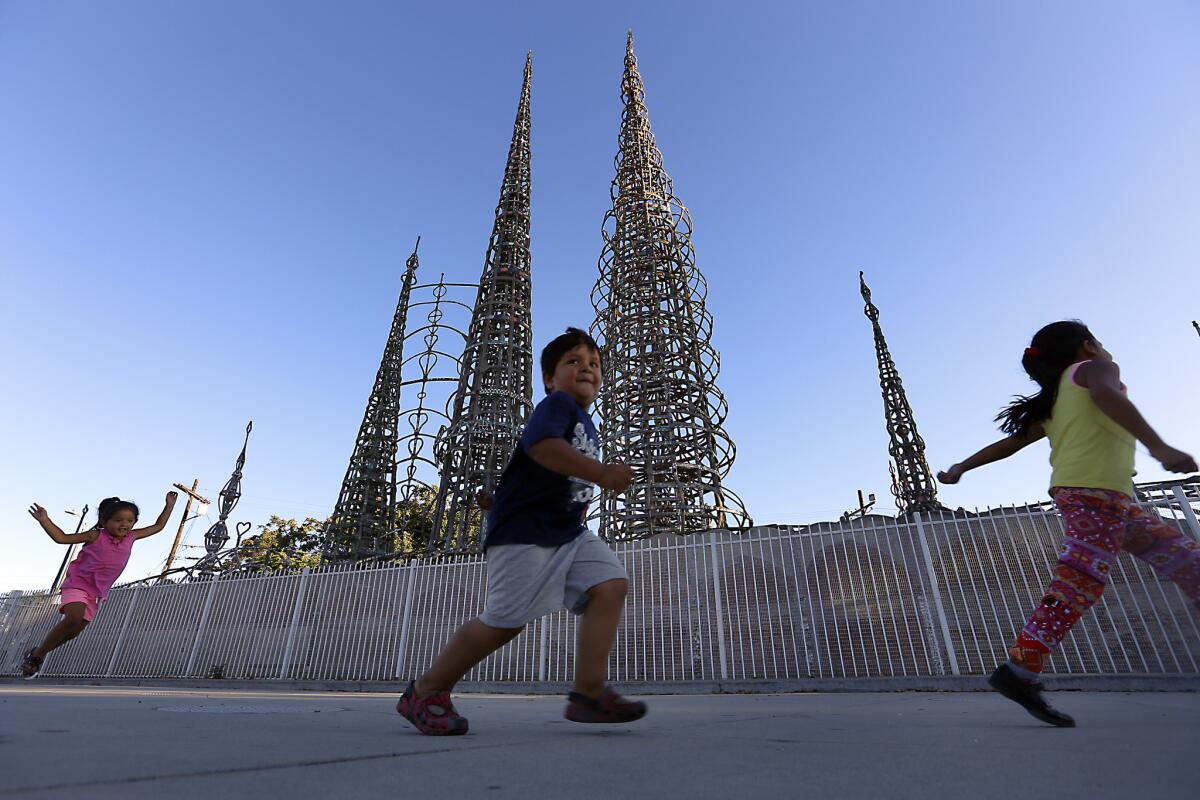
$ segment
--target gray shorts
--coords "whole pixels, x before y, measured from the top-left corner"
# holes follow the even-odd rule
[[[589,599],[588,590],[608,580],[627,579],[628,575],[608,545],[591,531],[586,531],[569,543],[554,547],[525,544],[498,545],[487,549],[487,585],[484,611],[478,617],[484,624],[499,628],[518,628],[535,619],[556,612],[565,607],[575,614],[582,614]]]

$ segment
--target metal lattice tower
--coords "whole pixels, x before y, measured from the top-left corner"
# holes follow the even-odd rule
[[[247,424],[243,446],[236,460],[234,470],[230,478],[219,493],[219,518],[205,534],[205,546],[207,555],[195,566],[203,571],[218,563],[219,556],[229,539],[227,519],[241,498],[241,488],[242,470],[245,464],[248,439],[254,423],[251,421]]]
[[[597,315],[591,331],[601,343],[605,373],[599,401],[604,461],[629,464],[635,471],[635,482],[621,495],[605,491],[597,509],[600,535],[607,540],[638,538],[664,532],[685,533],[715,528],[741,527],[752,524],[741,500],[721,483],[735,459],[735,445],[722,428],[729,406],[716,384],[720,357],[711,344],[713,318],[704,305],[708,287],[695,262],[689,212],[676,196],[651,128],[630,31],[622,82],[623,112],[611,194],[613,206],[605,215],[598,281],[591,296]]]
[[[890,439],[888,451],[895,466],[892,476],[892,492],[901,513],[939,510],[943,506],[937,501],[936,485],[925,455],[925,444],[917,430],[912,409],[908,401],[896,366],[891,356],[879,322],[879,310],[873,303],[864,275],[860,271],[860,290],[865,303],[864,312],[872,324],[884,403],[886,425]]]
[[[441,476],[430,547],[441,552],[462,552],[479,549],[480,514],[474,497],[478,491],[492,492],[515,447],[532,407],[533,373],[531,304],[530,205],[531,173],[530,138],[530,92],[532,53],[526,59],[518,109],[495,217],[461,365],[459,384],[452,401],[451,422],[436,446]]]
[[[415,247],[408,259],[393,320],[379,369],[370,395],[338,500],[326,531],[325,547],[328,557],[360,559],[386,554],[391,551],[396,504],[396,464],[403,357],[403,342],[410,296],[419,262]]]

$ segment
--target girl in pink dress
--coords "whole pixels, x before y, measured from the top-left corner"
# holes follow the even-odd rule
[[[27,680],[37,675],[47,654],[78,635],[93,618],[100,604],[127,564],[135,541],[159,532],[165,527],[178,496],[175,491],[167,492],[164,508],[153,525],[137,529],[133,527],[139,516],[138,506],[116,497],[107,498],[98,505],[98,527],[78,534],[68,534],[51,521],[45,509],[35,502],[28,511],[55,542],[62,544],[84,543],[79,554],[70,565],[61,588],[60,622],[49,631],[41,645],[28,651],[22,665],[22,674]]]

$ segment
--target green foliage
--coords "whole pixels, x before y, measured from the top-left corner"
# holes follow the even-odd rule
[[[396,533],[393,543],[394,551],[407,557],[422,557],[431,554],[428,543],[432,532],[436,509],[437,487],[417,486],[412,491],[407,501],[402,499],[398,501],[395,527]],[[477,543],[480,539],[480,522],[481,516],[477,511],[473,514],[470,526],[469,539]]]
[[[413,490],[408,500],[398,498],[396,515],[395,534],[393,542],[394,551],[407,557],[421,557],[428,554],[428,541],[433,529],[433,522],[436,503],[437,488],[418,485]]]
[[[310,517],[299,523],[294,519],[285,519],[272,515],[268,523],[260,526],[260,533],[243,540],[238,553],[241,568],[256,572],[285,569],[299,569],[319,566],[322,561],[322,534],[327,522]]]
[[[317,567],[323,563],[324,534],[329,521],[308,517],[301,522],[272,515],[268,523],[259,526],[259,533],[243,540],[237,555],[238,567],[247,571],[256,572]],[[428,541],[432,531],[436,504],[437,487],[417,486],[412,491],[408,499],[398,501],[394,528],[393,551],[407,558],[417,558],[429,555]],[[479,526],[477,521],[471,526],[474,540],[479,539]]]

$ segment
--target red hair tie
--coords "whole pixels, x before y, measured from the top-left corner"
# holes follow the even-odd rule
[[[1029,347],[1025,349],[1024,354],[1028,356],[1040,357],[1042,354],[1039,348],[1035,347]]]

